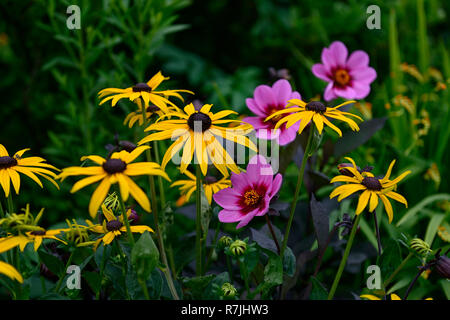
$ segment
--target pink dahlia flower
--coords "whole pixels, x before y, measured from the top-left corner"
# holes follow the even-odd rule
[[[287,129],[285,124],[282,125],[279,130],[273,131],[276,123],[285,115],[279,117],[275,117],[265,123],[264,120],[273,113],[285,108],[289,99],[301,99],[299,92],[293,92],[290,84],[286,79],[282,79],[275,82],[272,87],[265,85],[258,86],[254,91],[254,98],[247,98],[246,103],[248,107],[257,117],[247,117],[241,120],[252,125],[256,131],[256,136],[261,139],[271,140],[276,138],[279,145],[285,145],[291,142],[295,139],[297,130],[299,129],[300,122],[299,122]]]
[[[341,41],[336,41],[331,44],[329,48],[324,48],[321,55],[322,64],[314,64],[312,68],[312,73],[318,78],[328,82],[327,86],[324,93],[324,99],[328,101],[340,97],[347,99],[364,99],[370,92],[370,85],[375,79],[377,75],[375,70],[369,66],[369,55],[365,52],[360,50],[354,51],[348,58],[348,51],[345,45]]]
[[[273,196],[277,194],[282,184],[282,176],[278,173],[274,178],[272,167],[268,164],[263,156],[257,155],[252,158],[249,163],[246,171],[239,174],[232,173],[231,177],[232,187],[220,190],[213,197],[215,201],[224,209],[219,212],[219,221],[227,223],[239,222],[237,229],[247,225],[254,216],[262,216],[268,212],[269,208],[269,204]]]

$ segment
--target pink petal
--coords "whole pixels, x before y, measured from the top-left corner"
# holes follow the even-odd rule
[[[264,206],[262,208],[258,208],[257,213],[256,211],[255,216],[262,216],[266,214],[268,212],[270,201],[272,197],[266,194],[266,195],[263,200],[264,202]]]
[[[245,215],[237,226],[236,229],[242,228],[243,227],[247,225],[254,217],[258,211],[258,209],[256,209],[250,212]]]
[[[274,106],[276,103],[275,97],[272,91],[271,87],[270,87],[266,85],[260,85],[255,89],[254,94],[254,98],[261,110],[266,110],[267,108],[266,107],[270,105]]]
[[[240,196],[238,193],[231,188],[226,188],[221,190],[215,194],[213,196],[215,202],[225,209],[234,210],[239,210],[240,208],[239,204]]]
[[[345,45],[340,41],[335,41],[329,46],[332,55],[333,55],[335,63],[335,65],[340,66],[345,66],[348,54],[348,51]]]
[[[301,97],[300,93],[299,93],[295,91],[293,92],[292,93],[290,99],[301,99]]]
[[[356,95],[356,94],[353,88],[349,86],[347,86],[344,88],[334,87],[333,90],[336,95],[343,98],[348,99],[354,99]]]
[[[369,57],[367,53],[361,50],[357,50],[352,53],[347,61],[347,67],[351,70],[363,68],[367,67],[369,63]]]
[[[279,106],[283,106],[287,105],[288,102],[287,102],[290,98],[292,93],[292,89],[290,84],[287,80],[283,79],[280,79],[274,83],[272,87],[272,91],[275,97],[276,104]]]
[[[237,194],[241,194],[248,188],[250,184],[248,181],[246,173],[243,172],[239,174],[232,172],[231,175],[230,179],[234,190]]]
[[[272,185],[272,187],[270,191],[270,196],[271,198],[278,193],[281,187],[282,183],[282,176],[281,174],[277,174],[273,180]]]
[[[368,84],[363,83],[359,82],[354,82],[352,85],[352,87],[355,93],[355,95],[354,99],[362,99],[366,97],[370,92],[370,85]]]
[[[329,77],[330,72],[326,69],[324,65],[320,64],[314,64],[312,67],[312,72],[316,77],[320,79],[328,82],[333,80]]]
[[[331,49],[325,48],[322,50],[321,59],[321,60],[324,66],[324,68],[329,70],[335,68],[336,66],[336,62],[333,55],[330,50]]]
[[[282,129],[277,131],[279,132],[278,143],[279,145],[284,146],[295,140],[295,139],[297,135],[297,129],[298,131],[300,125],[300,121],[291,126],[287,130],[284,125],[280,128]]]
[[[219,221],[225,223],[231,223],[236,222],[242,220],[245,216],[246,215],[240,212],[241,211],[229,210],[224,209],[220,211],[218,215]]]
[[[254,129],[267,128],[270,126],[270,122],[264,122],[264,119],[267,117],[265,116],[263,117],[246,117],[242,119],[243,122],[251,124],[254,128]]]
[[[368,84],[369,84],[375,80],[377,76],[376,70],[370,67],[368,67],[364,69],[351,70],[350,73],[351,76],[354,81],[361,82]]]
[[[260,108],[253,98],[247,98],[246,101],[247,106],[254,114],[262,117],[266,117],[266,112],[264,108]]]
[[[271,123],[273,128],[273,123],[269,122],[268,122],[268,126],[266,128],[262,128],[258,129],[256,133],[256,137],[259,139],[267,140],[271,140],[277,138],[279,135],[279,130],[275,130],[271,128]]]
[[[333,99],[337,98],[337,97],[333,89],[334,83],[335,82],[330,82],[325,89],[324,94],[324,99],[327,101],[333,100]]]

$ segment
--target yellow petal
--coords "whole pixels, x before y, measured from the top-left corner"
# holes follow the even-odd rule
[[[358,215],[364,210],[368,203],[371,193],[370,191],[366,190],[360,195],[356,211],[356,215]]]
[[[110,180],[108,179],[103,179],[101,183],[98,186],[92,195],[91,198],[89,205],[89,212],[92,218],[95,218],[96,215],[98,210],[106,197],[107,194],[111,186]]]

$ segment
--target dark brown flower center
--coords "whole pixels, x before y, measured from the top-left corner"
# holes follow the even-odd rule
[[[42,236],[46,234],[46,231],[44,230],[38,230],[30,232],[31,235],[40,236]]]
[[[128,152],[132,152],[137,146],[133,143],[129,141],[123,140],[124,141],[119,141],[119,145],[122,149],[127,151]]]
[[[108,221],[106,224],[106,229],[109,231],[116,231],[120,229],[123,225],[119,220],[111,220],[113,221]]]
[[[217,182],[217,178],[213,176],[205,176],[205,178],[204,179],[206,184],[212,184]]]
[[[341,86],[346,86],[350,80],[350,76],[347,70],[343,69],[337,69],[334,74],[334,80]]]
[[[146,108],[146,112],[154,113],[160,110],[160,108],[154,105],[150,105]]]
[[[306,110],[313,111],[317,113],[322,113],[326,112],[326,107],[322,102],[318,101],[311,101],[313,102],[309,102],[305,107]]]
[[[254,206],[258,204],[261,198],[261,197],[257,192],[257,191],[252,189],[250,190],[245,192],[244,197],[244,203],[248,206]]]
[[[374,177],[365,177],[362,182],[362,186],[363,185],[368,188],[367,189],[375,191],[380,191],[382,188],[382,186],[379,180],[380,179],[378,179]]]
[[[140,91],[150,92],[152,91],[151,87],[146,83],[137,83],[136,85],[132,87],[133,92],[142,92]]]
[[[12,167],[17,165],[17,161],[15,158],[7,156],[3,156],[1,157],[0,158],[0,169],[4,169]]]
[[[187,122],[191,130],[195,131],[196,132],[203,132],[207,130],[211,127],[212,123],[212,121],[210,117],[206,114],[201,112],[192,113]]]
[[[125,162],[119,159],[109,159],[104,163],[103,164],[103,168],[107,173],[112,174],[122,172],[126,169],[127,165]]]

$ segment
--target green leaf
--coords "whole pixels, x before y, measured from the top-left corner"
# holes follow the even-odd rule
[[[215,277],[215,275],[210,274],[210,275],[194,277],[183,280],[183,283],[186,289],[190,291],[191,294],[193,299],[201,299],[207,286],[208,286]]]
[[[379,258],[377,263],[380,267],[382,277],[385,278],[389,277],[395,270],[402,261],[401,253],[399,245],[397,241],[392,240],[388,242],[388,245],[384,249],[382,254]]]
[[[56,257],[43,251],[39,251],[39,256],[41,260],[47,267],[51,272],[58,276],[62,274],[64,271],[64,265],[61,260],[60,260]]]
[[[411,220],[411,221],[415,222],[420,217],[417,217],[418,213],[425,207],[430,204],[437,201],[441,201],[450,200],[450,194],[446,194],[444,193],[442,194],[436,194],[429,196],[425,198],[420,202],[412,208],[397,222],[396,226],[398,227],[406,222]]]
[[[328,292],[326,288],[324,286],[316,277],[312,276],[311,278],[312,282],[312,287],[310,297],[311,300],[327,300],[328,296]]]
[[[441,223],[445,216],[445,214],[439,214],[432,216],[429,223],[425,234],[424,241],[430,245],[430,248],[437,232],[437,229]]]
[[[448,300],[450,300],[450,282],[447,280],[443,280],[439,281]]]
[[[278,255],[268,250],[263,250],[268,254],[269,258],[268,262],[264,270],[264,282],[259,285],[249,296],[250,299],[259,292],[263,292],[263,297],[267,295],[272,287],[283,284],[283,267],[281,259]]]
[[[151,272],[155,269],[159,262],[159,252],[149,232],[145,231],[140,237],[133,248],[131,254],[131,260],[134,267],[136,271],[138,278],[142,280],[146,280],[150,276]]]
[[[293,277],[295,273],[296,269],[296,258],[292,251],[289,247],[286,247],[286,249],[284,253],[283,265],[283,269],[284,273],[285,274],[290,277]]]
[[[101,280],[98,272],[85,271],[84,273],[83,271],[83,277],[94,292],[98,292],[98,291],[100,287]]]

